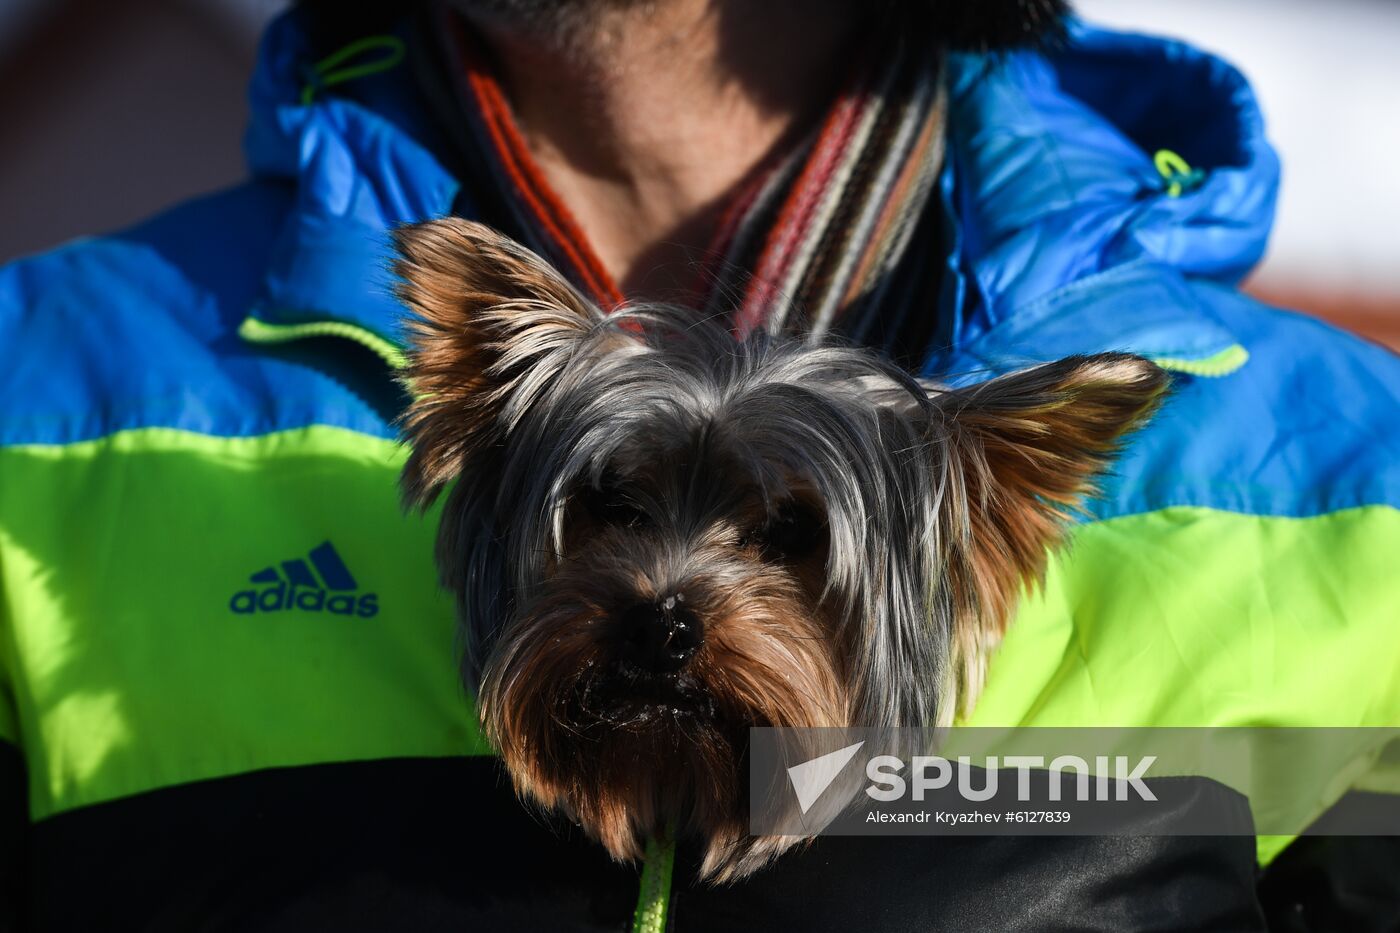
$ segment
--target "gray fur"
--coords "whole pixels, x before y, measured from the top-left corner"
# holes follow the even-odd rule
[[[460,595],[467,634],[467,678],[474,687],[503,628],[549,586],[549,571],[561,558],[568,498],[585,485],[597,486],[606,472],[647,461],[665,449],[695,447],[695,462],[677,467],[673,488],[636,503],[651,519],[648,532],[680,568],[689,542],[699,541],[730,502],[736,483],[751,481],[767,496],[779,497],[787,475],[803,476],[822,502],[829,540],[827,599],[836,601],[843,628],[832,637],[849,640],[856,669],[848,672],[858,722],[871,725],[930,724],[940,719],[939,692],[947,676],[953,610],[949,595],[939,587],[940,514],[945,497],[962,495],[939,442],[938,394],[870,353],[829,343],[817,345],[759,334],[740,344],[716,321],[696,321],[692,310],[643,306],[596,319],[591,332],[575,341],[548,347],[512,347],[518,358],[497,364],[504,370],[528,360],[502,410],[502,442],[488,455],[470,459],[451,496],[440,532],[439,557],[448,587]],[[738,470],[706,470],[719,459]]]

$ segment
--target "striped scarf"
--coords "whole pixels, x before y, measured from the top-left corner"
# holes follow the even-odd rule
[[[767,167],[732,200],[704,257],[705,313],[729,315],[737,336],[761,329],[819,334],[834,330],[900,357],[919,355],[935,331],[936,296],[942,259],[939,213],[926,209],[943,161],[946,92],[940,53],[901,46],[871,67],[862,68],[849,80],[819,127],[775,164]],[[626,299],[598,259],[576,221],[537,169],[515,124],[506,98],[479,49],[456,17],[444,12],[432,31],[450,79],[456,114],[466,115],[471,137],[465,141],[494,178],[499,204],[511,221],[509,230],[558,267],[604,308],[620,306]]]

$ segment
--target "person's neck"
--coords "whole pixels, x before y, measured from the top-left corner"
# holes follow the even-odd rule
[[[711,241],[728,198],[771,155],[789,145],[821,114],[842,81],[852,41],[855,5],[836,0],[657,0],[652,3],[599,4],[585,27],[531,31],[517,22],[473,18],[502,64],[502,81],[523,136],[543,175],[575,217],[604,266],[627,296],[685,300],[696,283],[692,265]]]

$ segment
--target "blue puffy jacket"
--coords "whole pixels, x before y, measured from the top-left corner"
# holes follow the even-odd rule
[[[518,807],[496,770],[456,676],[451,605],[438,591],[431,559],[432,518],[404,517],[396,506],[399,310],[386,285],[389,227],[474,209],[478,181],[453,177],[438,156],[442,143],[404,66],[302,102],[309,43],[293,16],[269,30],[252,84],[247,181],[118,233],[80,241],[0,269],[0,770],[13,824],[0,825],[0,877],[27,877],[9,896],[37,929],[188,928],[215,916],[225,927],[456,928],[473,921],[546,928],[618,929],[630,919],[639,877],[582,840],[550,833]],[[1128,349],[1178,373],[1173,402],[1134,442],[1039,595],[1027,600],[994,664],[973,723],[1040,725],[1400,725],[1400,510],[1400,363],[1391,353],[1308,318],[1262,307],[1233,288],[1264,252],[1280,170],[1252,93],[1238,71],[1183,44],[1075,26],[1063,51],[952,59],[948,157],[935,202],[952,229],[940,307],[951,342],[929,350],[923,370],[967,380],[1074,353]],[[1253,841],[1062,839],[1027,840],[826,840],[721,893],[675,881],[672,929],[780,929],[884,922],[888,928],[1246,928],[1259,922]],[[1200,176],[1163,179],[1153,155],[1176,151]],[[1382,750],[1368,747],[1330,772],[1359,780]],[[1349,786],[1331,778],[1314,788],[1319,815]],[[1266,862],[1287,840],[1260,840]]]

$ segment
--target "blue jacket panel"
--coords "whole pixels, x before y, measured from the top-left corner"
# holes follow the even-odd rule
[[[1400,361],[1387,352],[1316,322],[1261,307],[1230,289],[1263,255],[1280,171],[1253,96],[1237,70],[1184,44],[1075,26],[1068,46],[1054,54],[958,55],[950,63],[949,157],[940,181],[941,205],[953,224],[947,286],[939,313],[953,323],[951,345],[931,349],[924,370],[960,382],[1070,353],[1126,349],[1175,364],[1182,373],[1174,403],[1134,443],[1096,511],[1101,518],[1182,504],[1275,515],[1310,515],[1361,504],[1400,503]],[[276,328],[330,320],[390,342],[398,340],[400,312],[389,290],[388,229],[470,207],[471,196],[445,168],[406,66],[361,80],[302,105],[302,74],[309,52],[294,15],[270,28],[252,84],[248,157],[252,180],[235,189],[187,204],[126,232],[74,244],[0,269],[0,443],[65,444],[137,427],[172,427],[221,436],[245,436],[315,423],[390,437],[387,413],[333,377],[238,336],[247,318]],[[1152,159],[1157,148],[1171,148],[1202,172],[1173,197]]]

